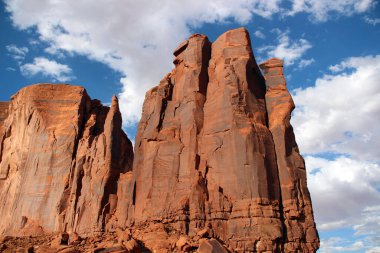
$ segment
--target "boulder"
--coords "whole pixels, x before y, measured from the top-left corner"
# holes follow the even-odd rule
[[[198,249],[197,252],[202,253],[228,253],[228,252],[217,240],[213,239],[204,239],[200,241],[200,244]]]

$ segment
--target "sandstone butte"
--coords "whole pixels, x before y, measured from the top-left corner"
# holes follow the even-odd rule
[[[21,89],[8,103],[0,102],[0,233],[2,237],[0,251],[10,252],[19,246],[18,252],[172,252],[316,252],[319,246],[319,239],[314,221],[311,201],[306,182],[305,163],[298,149],[290,120],[294,104],[286,86],[281,59],[271,59],[258,66],[254,57],[248,32],[242,28],[225,32],[212,44],[205,35],[194,34],[174,50],[174,69],[162,79],[158,85],[147,92],[135,142],[134,153],[130,141],[122,129],[122,121],[117,98],[113,96],[111,107],[104,106],[97,100],[91,100],[83,87],[66,85],[38,84]]]

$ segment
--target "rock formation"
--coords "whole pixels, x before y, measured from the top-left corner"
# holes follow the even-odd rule
[[[0,210],[0,233],[15,236],[46,233],[61,231],[74,231],[84,234],[103,230],[108,219],[115,209],[117,200],[117,180],[120,174],[131,169],[133,155],[131,143],[121,129],[121,115],[119,111],[117,99],[113,98],[111,108],[102,106],[99,101],[90,99],[83,87],[76,86],[40,84],[24,88],[12,97],[7,118],[3,123],[3,128],[0,137]]]
[[[82,87],[62,85],[35,85],[23,89],[14,96],[9,104],[0,104],[0,176],[0,214],[4,217],[0,222],[0,233],[17,236],[34,233],[69,232],[69,241],[78,242],[81,235],[84,243],[72,246],[78,250],[88,250],[92,242],[99,252],[139,252],[144,249],[156,252],[290,252],[315,252],[320,244],[314,221],[310,196],[307,188],[305,165],[298,149],[289,118],[295,105],[286,87],[281,59],[271,59],[261,64],[262,73],[254,57],[248,32],[241,28],[226,32],[212,44],[205,35],[194,34],[174,50],[174,69],[162,79],[158,85],[147,91],[135,143],[135,155],[133,155],[131,143],[121,129],[121,117],[115,96],[110,108],[101,105],[99,101],[90,99]],[[51,246],[67,241],[67,233],[55,239],[42,239]],[[11,240],[3,245],[13,245]]]
[[[279,179],[281,187],[282,213],[284,225],[285,249],[288,252],[299,250],[306,252],[313,250],[318,241],[318,237],[314,221],[310,195],[306,183],[306,177],[305,164],[303,159],[299,152],[292,127],[290,124],[290,119],[291,113],[295,106],[289,92],[286,87],[286,82],[283,73],[283,64],[281,60],[277,59],[271,59],[259,65],[263,70],[266,80],[267,90],[265,98],[268,115],[268,126],[272,134],[275,145],[277,163],[279,174]]]
[[[8,111],[9,103],[7,102],[0,102],[0,133],[2,128],[3,123],[7,117],[8,115]]]
[[[253,55],[248,32],[243,28],[225,32],[212,45],[204,35],[193,35],[174,51],[175,69],[162,80],[160,84],[147,92],[136,138],[134,167],[128,182],[129,205],[121,207],[116,213],[129,213],[118,224],[123,227],[134,226],[146,232],[138,238],[157,251],[168,246],[163,243],[171,239],[168,230],[194,238],[200,230],[207,229],[208,234],[224,243],[231,251],[244,252],[262,251],[283,252],[315,252],[319,244],[306,183],[306,175],[303,160],[298,151],[289,121],[293,105],[283,77],[281,61],[273,59],[262,65],[265,75],[264,79]],[[146,234],[155,234],[154,238],[146,238]],[[160,224],[152,229],[151,224]]]

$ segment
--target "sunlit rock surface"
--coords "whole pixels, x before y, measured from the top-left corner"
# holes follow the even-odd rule
[[[242,28],[225,32],[212,44],[205,35],[194,34],[174,51],[174,69],[146,94],[141,119],[138,126],[133,155],[131,143],[122,129],[122,121],[117,98],[113,98],[110,107],[103,106],[99,101],[90,99],[85,90],[79,86],[45,84],[29,86],[19,91],[9,103],[0,103],[0,231],[0,235],[41,235],[27,241],[5,238],[0,243],[0,248],[44,246],[48,252],[68,246],[77,251],[115,252],[315,252],[319,246],[319,239],[314,220],[310,196],[307,188],[305,164],[297,146],[290,119],[294,104],[286,86],[281,59],[271,59],[258,66],[254,57],[248,32]]]
[[[90,99],[83,87],[76,86],[45,84],[40,84],[23,88],[13,96],[9,106],[8,117],[3,123],[0,139],[0,215],[0,233],[14,236],[39,234],[60,231],[74,231],[85,234],[104,230],[107,221],[117,205],[117,184],[120,174],[131,169],[133,155],[131,143],[121,129],[121,115],[119,111],[117,99],[113,98],[111,108],[102,106],[99,101]]]

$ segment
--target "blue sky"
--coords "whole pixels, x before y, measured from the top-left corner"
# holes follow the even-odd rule
[[[15,0],[0,2],[0,101],[6,101],[13,94],[26,85],[43,82],[56,83],[64,82],[84,86],[92,98],[97,98],[107,104],[114,93],[119,96],[125,129],[133,140],[145,92],[157,83],[172,67],[172,50],[192,33],[204,33],[212,41],[227,30],[243,26],[249,30],[255,55],[258,63],[274,56],[284,59],[287,81],[297,107],[293,114],[292,122],[300,149],[304,155],[308,171],[308,183],[315,211],[315,216],[322,242],[320,252],[380,252],[380,47],[380,2],[373,0],[266,0],[232,0],[203,1],[199,0],[125,1],[97,1],[96,5],[88,1]]]

